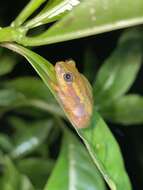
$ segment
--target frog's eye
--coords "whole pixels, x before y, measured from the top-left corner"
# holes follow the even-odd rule
[[[65,73],[63,76],[64,80],[67,82],[72,82],[73,80],[73,74],[71,73]]]

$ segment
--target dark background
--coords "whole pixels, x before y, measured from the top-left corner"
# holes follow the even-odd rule
[[[38,47],[34,50],[46,58],[51,62],[54,63],[59,60],[63,60],[71,58],[75,60],[78,64],[78,66],[81,71],[83,70],[82,66],[82,62],[84,58],[85,50],[88,47],[92,48],[93,51],[95,51],[98,61],[98,65],[95,66],[96,72],[102,63],[110,54],[116,46],[117,41],[123,30],[116,31],[103,34],[85,38],[52,45]],[[142,134],[143,134],[143,130],[142,126],[124,126],[109,124],[111,129],[119,143],[124,157],[126,167],[132,182],[134,190],[138,190],[143,188],[143,149],[142,145],[143,141]],[[19,1],[19,0],[10,1],[12,0],[0,0],[0,20],[1,26],[6,26],[10,24],[12,20],[13,20],[26,4],[28,0]],[[15,68],[13,72],[10,76],[12,78],[16,76],[27,75],[36,75],[36,74],[32,67],[24,60],[24,64],[18,64]],[[131,93],[136,93],[143,94],[143,85],[142,81],[143,73],[143,66],[139,73],[135,82],[130,90]]]

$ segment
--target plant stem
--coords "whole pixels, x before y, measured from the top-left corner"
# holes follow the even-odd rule
[[[11,25],[15,27],[17,27],[23,24],[26,19],[31,15],[32,15],[33,12],[38,9],[41,5],[42,4],[47,0],[31,0],[28,4],[23,10],[12,23]]]
[[[25,35],[26,31],[24,29],[20,28],[8,27],[3,27],[5,28],[1,28],[0,31],[0,43],[2,42],[6,42],[10,41],[8,42],[16,41],[20,38]]]

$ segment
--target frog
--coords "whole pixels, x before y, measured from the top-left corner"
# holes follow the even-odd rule
[[[55,64],[55,72],[57,81],[56,90],[60,103],[64,109],[65,112],[72,124],[77,128],[84,128],[88,127],[92,113],[93,109],[93,101],[92,88],[89,82],[85,76],[78,71],[75,61],[71,60],[68,60],[64,61],[60,61]]]

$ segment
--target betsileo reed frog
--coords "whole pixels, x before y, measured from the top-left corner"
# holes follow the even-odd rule
[[[73,125],[77,128],[83,128],[88,127],[93,108],[93,104],[92,89],[89,82],[88,81],[77,69],[74,61],[72,60],[68,60],[70,61],[65,61],[57,62],[55,66],[56,75],[57,81],[56,91],[60,101],[66,113]]]

